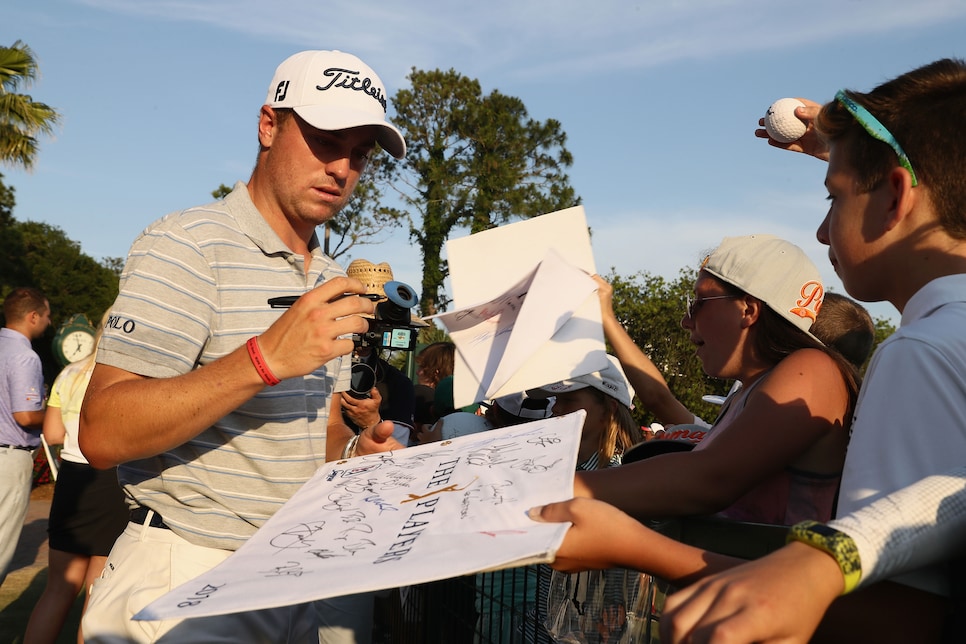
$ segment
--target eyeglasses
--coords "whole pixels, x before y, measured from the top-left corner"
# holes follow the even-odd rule
[[[897,155],[900,166],[907,170],[911,174],[912,186],[918,186],[917,177],[906,154],[891,132],[874,116],[865,108],[846,95],[844,90],[839,90],[835,96],[835,100],[842,104],[845,108],[866,131],[872,137],[889,145]]]
[[[704,302],[711,300],[724,299],[731,299],[739,297],[738,295],[724,295],[704,297],[696,297],[692,299],[691,295],[687,293],[686,298],[687,315],[690,318],[694,319]]]

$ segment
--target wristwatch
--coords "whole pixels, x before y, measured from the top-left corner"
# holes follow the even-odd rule
[[[843,574],[844,582],[843,595],[855,589],[861,579],[862,574],[860,557],[856,544],[850,536],[826,525],[815,521],[804,521],[791,527],[786,542],[798,541],[809,545],[825,552],[834,558]]]

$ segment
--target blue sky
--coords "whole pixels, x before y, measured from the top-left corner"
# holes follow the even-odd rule
[[[828,101],[840,87],[868,90],[890,77],[944,56],[966,57],[966,3],[961,0],[816,0],[805,4],[758,0],[539,1],[492,0],[483,4],[425,0],[352,2],[212,0],[6,0],[0,43],[27,42],[40,62],[41,78],[26,91],[62,112],[63,122],[52,139],[43,140],[37,166],[31,173],[0,167],[17,198],[16,218],[58,225],[92,257],[124,257],[133,238],[151,221],[170,211],[209,201],[213,188],[248,178],[257,151],[256,118],[275,67],[289,55],[303,49],[339,49],[355,53],[377,70],[391,93],[406,86],[409,69],[453,69],[480,82],[484,90],[520,97],[533,118],[560,120],[575,160],[569,176],[586,209],[598,271],[628,275],[641,271],[673,277],[727,235],[773,233],[801,245],[818,264],[832,290],[843,291],[813,233],[825,213],[824,163],[772,149],[752,134],[770,102],[789,95]],[[357,247],[351,257],[390,262],[397,279],[419,286],[420,258],[402,230],[375,246]],[[891,305],[869,305],[872,315],[898,320]]]

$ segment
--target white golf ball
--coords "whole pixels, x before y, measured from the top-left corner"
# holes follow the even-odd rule
[[[774,102],[768,109],[764,118],[764,126],[770,138],[782,143],[790,143],[799,139],[805,132],[807,128],[806,124],[795,116],[794,111],[797,107],[804,107],[804,103],[794,98],[783,98]]]

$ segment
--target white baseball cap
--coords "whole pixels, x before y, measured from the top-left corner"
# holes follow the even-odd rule
[[[332,131],[370,125],[379,126],[380,132],[376,139],[379,145],[397,159],[404,158],[406,150],[405,140],[399,130],[386,120],[388,97],[384,85],[376,73],[356,56],[339,51],[311,50],[294,54],[279,65],[269,87],[265,104],[275,108],[290,108],[310,125],[321,130]]]
[[[772,235],[757,234],[741,237],[728,237],[703,261],[701,269],[759,299],[780,316],[808,334],[821,306],[825,291],[818,268],[798,246]]]
[[[628,381],[616,356],[608,355],[609,365],[599,371],[558,382],[528,391],[528,395],[535,398],[545,398],[568,392],[590,387],[597,389],[614,398],[628,408],[632,408],[632,402],[635,392]]]
[[[491,403],[481,403],[485,406],[496,405],[507,413],[520,419],[531,420],[548,419],[551,415],[552,402],[546,398],[535,398],[528,396],[522,392],[511,394],[494,399]]]

